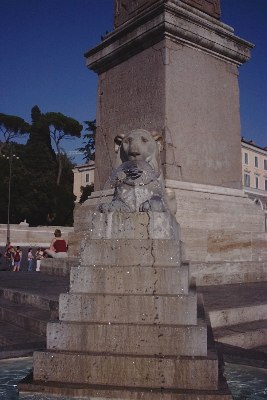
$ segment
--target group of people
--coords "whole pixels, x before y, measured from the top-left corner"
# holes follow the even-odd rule
[[[21,267],[21,263],[23,254],[21,249],[20,246],[13,247],[11,243],[9,243],[6,248],[5,254],[4,255],[8,261],[9,267],[13,272],[20,271]],[[40,267],[41,259],[45,256],[44,249],[40,248],[38,248],[34,255],[33,253],[33,249],[29,247],[27,254],[27,269],[30,273],[33,269],[34,259],[36,259],[36,272],[40,271]]]
[[[53,236],[55,236],[51,242],[49,249],[43,249],[39,247],[34,254],[32,248],[29,248],[27,254],[27,269],[30,273],[33,269],[34,259],[36,259],[36,271],[38,272],[40,271],[41,261],[44,257],[61,258],[67,257],[67,253],[68,247],[67,241],[62,237],[60,229],[56,229]],[[19,245],[15,247],[10,243],[8,243],[5,252],[5,256],[9,262],[9,267],[13,272],[20,271],[22,258],[22,251]]]

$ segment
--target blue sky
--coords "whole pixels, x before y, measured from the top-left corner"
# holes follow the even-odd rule
[[[61,112],[82,122],[95,117],[97,75],[85,67],[84,52],[100,42],[102,34],[113,29],[113,0],[0,0],[0,52],[1,56],[0,75],[0,112],[19,116],[30,122],[31,108],[37,104],[43,112],[52,111]],[[242,136],[254,140],[261,146],[267,146],[267,48],[266,44],[267,30],[267,0],[221,0],[222,21],[234,27],[236,35],[255,44],[250,61],[240,68],[240,93]],[[80,144],[75,141],[69,141],[64,145],[67,150],[75,149]]]

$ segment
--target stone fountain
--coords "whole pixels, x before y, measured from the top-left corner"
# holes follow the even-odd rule
[[[111,203],[102,199],[97,211],[92,211],[88,217],[88,230],[82,241],[80,265],[71,269],[69,293],[59,295],[59,322],[49,323],[47,327],[47,350],[34,352],[33,381],[19,385],[22,392],[35,392],[72,397],[107,399],[216,399],[231,399],[211,336],[201,299],[197,295],[194,281],[190,279],[190,264],[183,259],[183,244],[180,239],[179,225],[168,207],[168,198],[161,180],[161,173],[153,162],[159,157],[158,145],[153,135],[146,131],[138,130],[126,134],[119,146],[121,158],[128,158],[113,174],[109,184],[115,189]],[[142,158],[144,149],[149,149],[150,157]],[[138,153],[136,149],[141,139],[143,150]]]

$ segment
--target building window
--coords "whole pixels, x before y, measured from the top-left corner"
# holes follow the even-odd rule
[[[89,174],[88,172],[85,176],[85,182],[88,183],[89,183]]]
[[[255,180],[255,188],[258,189],[259,185],[259,179],[256,175]]]
[[[259,168],[258,167],[258,158],[259,157],[255,156],[255,164],[254,162],[255,167]]]
[[[248,153],[244,153],[244,163],[247,164],[248,164]]]
[[[264,159],[264,169],[267,170],[267,159]]]
[[[244,176],[244,186],[246,187],[250,187],[250,175],[245,173]]]
[[[265,191],[267,191],[267,180],[265,180]]]

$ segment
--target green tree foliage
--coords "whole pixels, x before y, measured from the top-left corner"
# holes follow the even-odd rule
[[[10,141],[3,150],[3,155],[9,155],[11,151],[16,153],[20,160],[14,159],[12,166],[10,223],[18,223],[26,219],[31,226],[44,225],[61,225],[70,226],[73,222],[73,212],[75,196],[73,194],[73,175],[72,170],[74,166],[62,150],[60,154],[56,154],[52,147],[51,141],[52,139],[51,127],[53,126],[59,136],[58,145],[65,135],[74,136],[78,136],[82,127],[77,121],[58,113],[51,113],[43,114],[40,110],[38,106],[34,106],[31,112],[32,122],[29,126],[29,137],[25,145],[20,145]],[[8,187],[9,179],[9,160],[0,156],[0,220],[3,224],[7,222]],[[59,162],[61,167],[60,174],[60,179],[58,182],[58,168]]]
[[[11,181],[10,188],[11,194],[10,198],[11,202],[10,211],[10,219],[11,223],[17,223],[22,221],[26,217],[22,217],[18,211],[21,205],[20,202],[20,197],[23,192],[23,187],[24,185],[23,178],[25,175],[25,169],[23,164],[24,146],[13,142],[9,142],[3,150],[2,156],[0,158],[0,194],[1,192],[0,201],[0,221],[6,224],[7,220],[7,215],[8,197],[10,162],[11,154],[17,156],[13,156],[12,159]]]
[[[55,195],[56,193],[55,201],[56,199],[55,208],[55,219],[57,225],[71,226],[73,223],[73,214],[75,197],[73,193],[73,175],[72,170],[74,166],[71,162],[66,155],[62,154],[61,156],[62,160],[62,166],[63,166],[61,179],[59,187],[57,184],[56,186]]]
[[[1,154],[5,146],[17,137],[29,133],[30,129],[30,125],[21,118],[16,116],[0,113],[0,131],[1,135],[0,146],[0,154]]]
[[[55,154],[52,148],[49,130],[44,116],[40,111],[37,105],[32,110],[32,123],[29,138],[25,146],[23,160],[25,168],[23,180],[25,184],[23,196],[22,208],[19,213],[24,214],[28,222],[33,225],[46,224],[47,215],[55,210],[55,196],[56,176],[57,166]]]
[[[33,141],[33,143],[40,140],[39,137],[41,137],[41,139],[42,143],[46,145],[50,152],[54,154],[52,147],[51,142],[49,127],[47,124],[45,114],[42,114],[38,106],[37,105],[32,108],[31,113],[32,122],[31,129],[31,134],[28,142],[29,144],[29,141]]]
[[[75,137],[80,137],[83,126],[76,120],[72,118],[66,116],[60,113],[49,112],[45,114],[45,118],[49,127],[50,135],[56,147],[57,151],[58,172],[57,177],[57,185],[59,185],[61,177],[63,165],[62,162],[62,150],[61,143],[62,139],[69,139]]]
[[[88,163],[91,160],[95,161],[95,145],[96,125],[96,120],[87,120],[89,121],[84,121],[87,126],[88,127],[84,130],[87,131],[83,136],[83,146],[77,149],[81,151],[84,155],[83,159]]]

